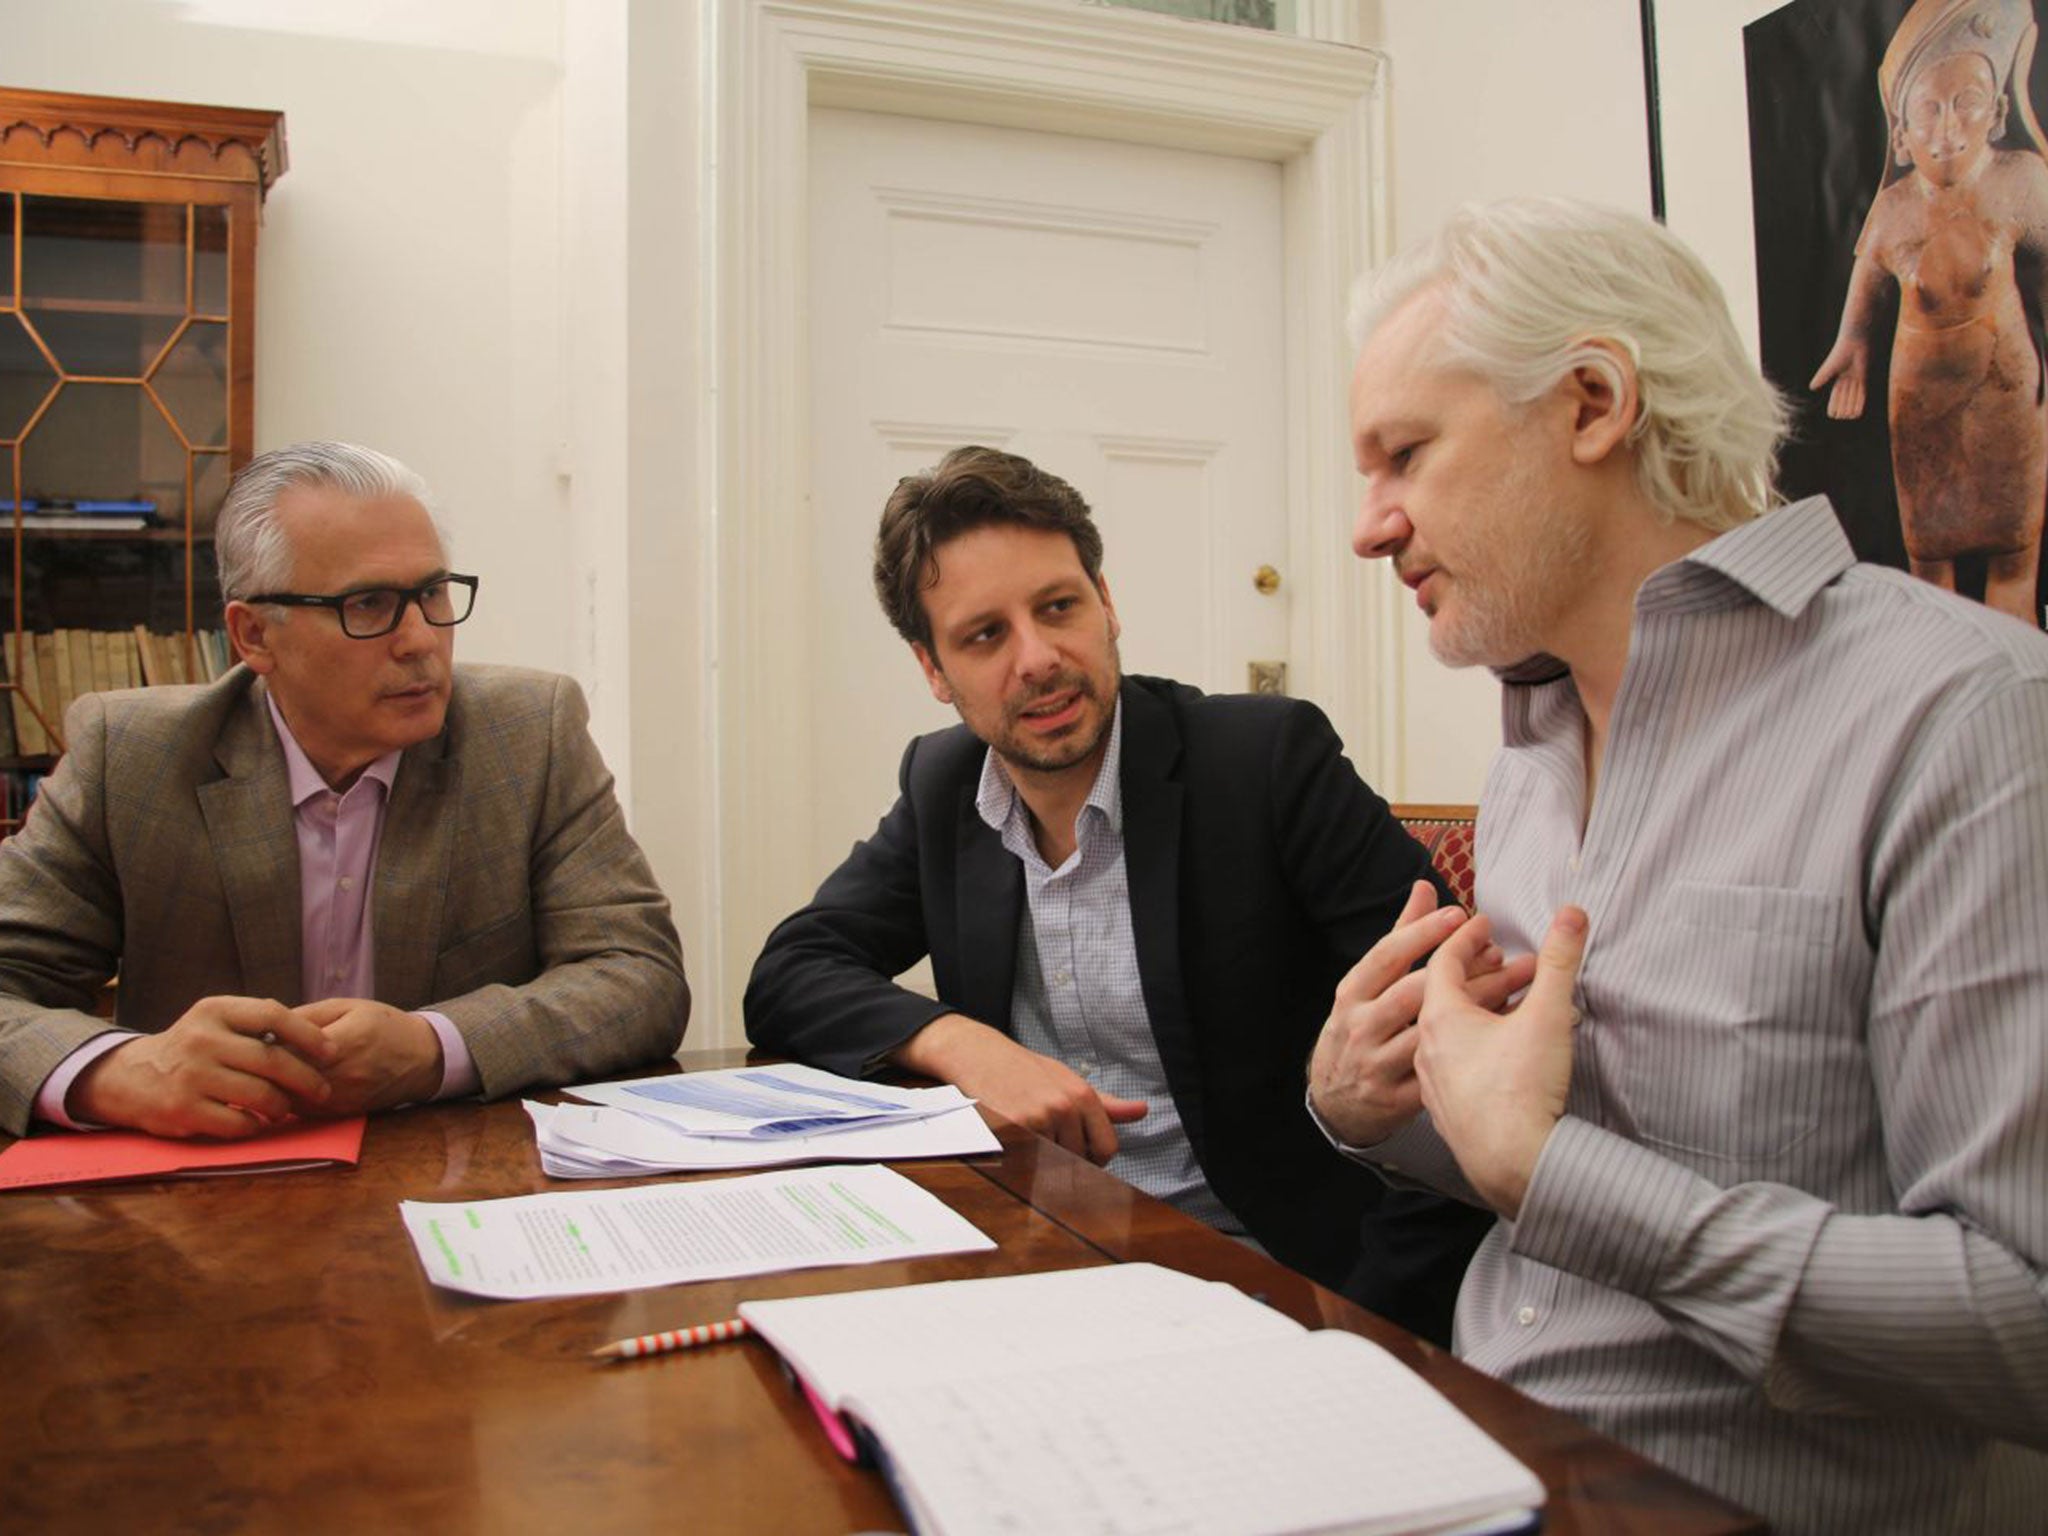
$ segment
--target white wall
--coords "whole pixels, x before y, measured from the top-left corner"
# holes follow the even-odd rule
[[[1426,236],[1463,202],[1521,194],[1571,194],[1649,213],[1648,150],[1637,0],[1379,0],[1375,44],[1391,56],[1390,198],[1394,245],[1399,248]],[[1485,671],[1450,672],[1429,656],[1423,617],[1409,604],[1397,667],[1405,702],[1396,784],[1382,791],[1412,800],[1474,801],[1499,736],[1497,687]]]

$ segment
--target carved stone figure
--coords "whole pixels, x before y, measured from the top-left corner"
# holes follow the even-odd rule
[[[1872,326],[1888,281],[1898,283],[1900,300],[1890,368],[1889,425],[1902,532],[1913,574],[1953,590],[1958,556],[1986,557],[1986,604],[2040,625],[2035,599],[2048,471],[2048,393],[2039,316],[2048,234],[2048,159],[2026,88],[2038,30],[2026,0],[1918,0],[1894,33],[1877,78],[1890,124],[1890,161],[1860,237],[1838,338],[1810,385],[1830,389],[1827,411],[1835,420],[1859,417],[1864,409]]]

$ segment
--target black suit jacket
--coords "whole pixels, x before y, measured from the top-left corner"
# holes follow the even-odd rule
[[[1430,1338],[1448,1341],[1450,1312],[1467,1258],[1492,1221],[1488,1214],[1412,1192],[1392,1192],[1330,1147],[1304,1109],[1305,1066],[1341,976],[1393,923],[1415,879],[1437,880],[1425,855],[1352,768],[1324,714],[1302,700],[1210,695],[1161,679],[1124,680],[1121,776],[1124,847],[1140,983],[1168,1083],[1183,1125],[1213,1191],[1274,1256]],[[963,726],[912,741],[901,764],[899,801],[801,910],[776,927],[756,964],[744,1000],[747,1033],[759,1047],[858,1077],[939,1014],[956,1011],[1008,1032],[1024,893],[1021,867],[974,805],[986,748]],[[903,990],[889,980],[930,953],[940,1002]]]

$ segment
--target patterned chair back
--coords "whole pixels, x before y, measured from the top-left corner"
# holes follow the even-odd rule
[[[1428,853],[1435,868],[1468,912],[1474,909],[1474,846],[1476,805],[1396,803],[1389,806],[1395,816]]]

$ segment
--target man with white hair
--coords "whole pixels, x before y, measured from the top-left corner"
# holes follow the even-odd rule
[[[1771,482],[1783,411],[1744,353],[1717,287],[1694,256],[1654,224],[1574,204],[1525,201],[1466,211],[1362,294],[1352,433],[1365,488],[1353,544],[1415,590],[1439,658],[1501,673],[1505,742],[1484,786],[1478,834],[1478,915],[1468,921],[1418,889],[1400,925],[1345,979],[1311,1065],[1311,1104],[1333,1139],[1391,1179],[1458,1194],[1499,1213],[1460,1293],[1456,1345],[1466,1359],[1768,1517],[1778,1531],[2036,1531],[2048,1502],[2048,1199],[2048,966],[2048,636],[1896,572],[1858,564],[1825,500],[1774,506]],[[1476,1003],[1467,976],[1497,944],[1527,991],[1500,1011]]]
[[[452,663],[453,628],[470,615],[478,579],[452,573],[423,481],[387,455],[341,443],[305,443],[258,456],[235,479],[214,530],[227,625],[242,663],[211,684],[84,696],[66,716],[66,752],[19,833],[0,844],[0,1129],[22,1135],[32,1124],[129,1127],[169,1136],[246,1137],[289,1115],[343,1115],[480,1091],[492,1097],[651,1063],[675,1050],[690,1002],[669,907],[625,826],[574,682],[542,673]],[[119,969],[115,1021],[94,1017],[95,999]]]

